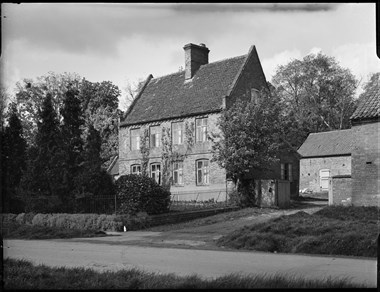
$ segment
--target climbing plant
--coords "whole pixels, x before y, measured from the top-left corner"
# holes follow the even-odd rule
[[[141,134],[140,137],[140,151],[142,155],[141,171],[143,176],[149,176],[148,170],[149,158],[150,151],[149,144],[149,131],[147,127]]]

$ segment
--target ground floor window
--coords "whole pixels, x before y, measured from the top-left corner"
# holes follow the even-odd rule
[[[201,160],[196,161],[196,181],[197,185],[205,185],[209,184],[209,160],[205,159]]]
[[[183,162],[173,162],[173,185],[183,185]]]
[[[131,168],[131,174],[135,174],[140,175],[141,173],[141,165],[132,165]]]
[[[158,184],[161,184],[161,167],[160,163],[152,163],[151,166],[150,177],[154,179]]]

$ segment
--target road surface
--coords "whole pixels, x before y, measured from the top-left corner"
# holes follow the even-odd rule
[[[373,288],[376,287],[376,269],[377,263],[375,259],[339,257],[330,257],[287,254],[276,254],[260,252],[227,251],[219,250],[203,250],[144,246],[126,245],[121,242],[108,242],[92,241],[82,242],[78,240],[61,239],[57,240],[4,240],[4,258],[26,259],[38,264],[44,264],[50,266],[83,267],[92,268],[99,271],[111,270],[115,271],[128,268],[137,268],[147,271],[162,273],[174,273],[178,275],[189,275],[196,274],[205,278],[212,278],[231,273],[253,274],[278,273],[314,279],[321,279],[329,277],[335,278],[348,278],[352,283],[363,284]]]

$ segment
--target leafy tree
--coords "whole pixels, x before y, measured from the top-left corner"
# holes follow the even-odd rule
[[[378,89],[380,88],[380,72],[375,72],[377,73],[372,73],[368,81],[363,86],[363,92],[360,96],[359,99],[363,96],[367,94],[369,92],[373,90]]]
[[[271,165],[278,161],[277,156],[281,143],[280,138],[281,134],[280,111],[280,107],[276,98],[270,96],[267,91],[262,91],[257,102],[253,101],[245,101],[239,100],[228,109],[223,111],[218,121],[221,133],[212,133],[212,138],[214,141],[212,148],[213,154],[213,161],[216,161],[220,167],[225,168],[229,177],[237,184],[239,193],[243,196],[244,205],[252,206],[256,204],[255,192],[253,190],[255,186],[255,179],[258,179],[260,173],[270,171]]]
[[[273,84],[276,88],[275,93],[280,99],[284,115],[289,123],[288,132],[293,146],[299,147],[310,132],[317,132],[349,128],[350,124],[349,119],[356,106],[356,101],[354,97],[358,82],[349,70],[341,67],[334,58],[319,53],[309,55],[300,60],[294,60],[283,66],[279,66],[272,81]]]
[[[23,136],[23,131],[20,120],[18,116],[17,108],[15,103],[12,103],[9,108],[9,114],[8,125],[5,127],[4,132],[1,132],[2,136],[1,151],[1,166],[2,185],[1,183],[2,191],[2,199],[5,212],[14,212],[18,211],[17,204],[20,204],[20,201],[16,199],[16,192],[20,182],[22,174],[26,166],[26,142]]]
[[[16,84],[16,100],[20,113],[25,135],[28,145],[35,145],[35,140],[38,127],[37,126],[40,121],[39,110],[41,107],[47,94],[51,95],[53,109],[56,113],[58,120],[61,120],[60,111],[62,107],[66,92],[70,88],[80,89],[81,77],[76,74],[68,73],[58,74],[51,71],[47,74],[36,78],[35,80],[31,79],[23,79],[23,81]]]

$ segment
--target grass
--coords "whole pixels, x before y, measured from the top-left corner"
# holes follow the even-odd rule
[[[230,211],[221,213],[214,215],[196,219],[190,221],[173,224],[164,225],[151,227],[144,230],[148,231],[154,231],[161,232],[195,227],[209,225],[217,223],[224,222],[232,220],[256,215],[267,214],[279,211],[275,209],[263,208],[264,209],[256,208],[247,208],[234,211]]]
[[[272,252],[293,253],[322,254],[373,257],[377,257],[377,240],[379,232],[379,226],[378,222],[379,214],[379,209],[376,207],[347,207],[329,206],[311,215],[302,211],[292,215],[282,216],[264,223],[251,226],[246,226],[227,235],[221,238],[217,241],[217,245],[237,249],[264,251]]]
[[[91,230],[67,229],[61,228],[54,228],[50,227],[36,226],[13,223],[3,223],[1,233],[2,237],[6,239],[48,239],[67,238],[90,237],[97,237],[108,236],[105,232],[101,231]]]
[[[315,280],[305,279],[294,276],[284,276],[279,274],[271,275],[265,275],[249,276],[238,274],[232,274],[212,279],[204,279],[195,275],[187,276],[177,276],[173,274],[161,274],[146,272],[136,269],[124,270],[116,272],[97,272],[91,269],[79,268],[53,268],[42,265],[35,266],[30,262],[23,260],[16,260],[8,258],[4,260],[4,271],[3,275],[4,289],[80,289],[216,289],[214,288],[222,289],[241,288],[241,289],[258,288],[365,288],[365,286],[353,284],[348,278],[335,279],[329,278],[321,280]]]

